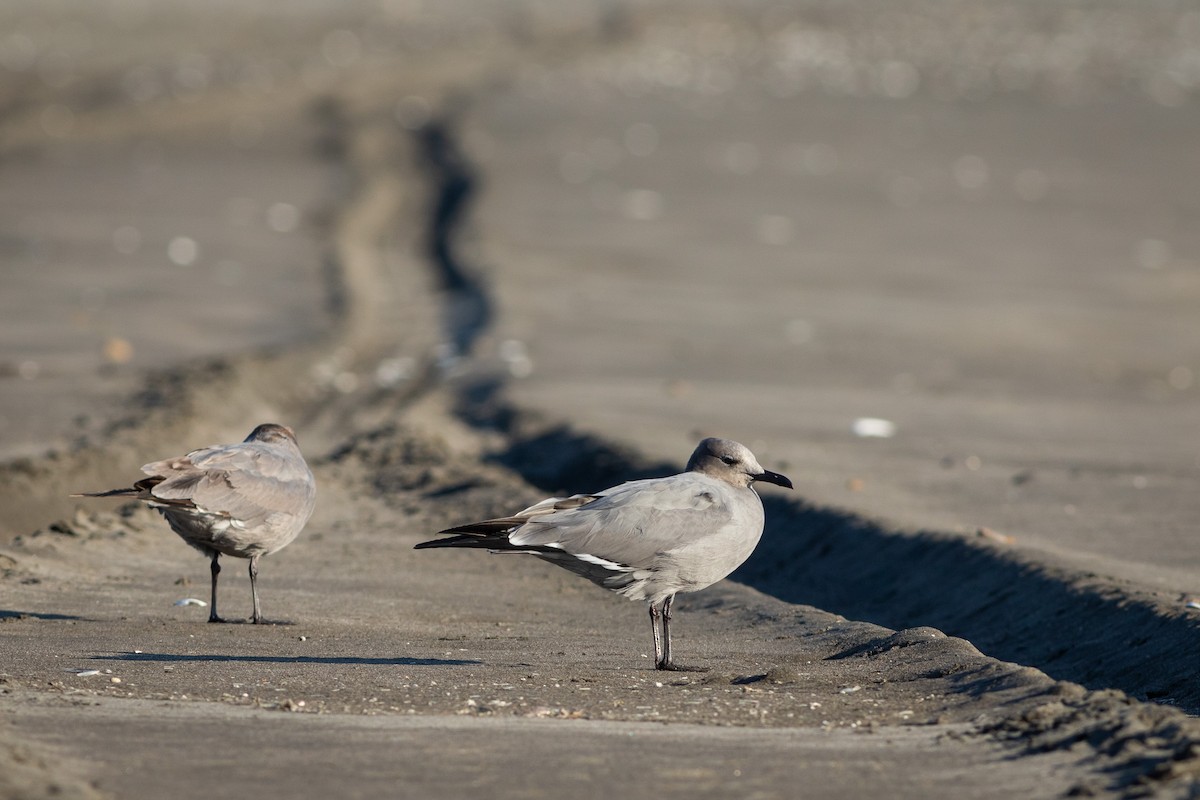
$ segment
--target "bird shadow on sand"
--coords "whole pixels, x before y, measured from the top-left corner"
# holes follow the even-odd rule
[[[386,666],[468,666],[481,664],[478,660],[395,657],[390,658],[295,656],[264,656],[208,654],[133,653],[124,652],[92,656],[92,660],[139,662],[217,662],[262,663]]]
[[[78,621],[85,620],[86,618],[74,615],[53,613],[35,612],[6,609],[0,609],[0,621],[11,620],[17,620],[31,618],[46,621]]]
[[[267,627],[272,626],[286,627],[298,625],[296,621],[289,620],[272,619],[270,620],[264,619],[257,623],[248,618],[236,618],[222,617],[218,623],[212,623],[218,625],[255,625]]]

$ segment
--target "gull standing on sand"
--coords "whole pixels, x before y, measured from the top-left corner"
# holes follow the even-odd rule
[[[698,444],[683,473],[667,477],[629,482],[597,493],[546,499],[512,516],[459,526],[439,532],[453,537],[418,543],[415,548],[466,547],[531,554],[571,571],[632,600],[645,600],[649,605],[657,670],[681,669],[672,661],[670,626],[672,603],[676,593],[700,591],[727,576],[747,559],[761,538],[764,522],[763,506],[752,485],[756,480],[792,488],[789,478],[762,468],[750,450],[735,441],[709,437]]]
[[[263,623],[256,584],[259,559],[292,543],[315,509],[315,480],[300,451],[294,432],[284,425],[264,424],[257,426],[242,443],[199,448],[183,456],[150,463],[140,468],[148,477],[125,489],[71,495],[77,497],[131,497],[145,502],[164,516],[171,527],[185,542],[211,558],[211,599],[209,623],[224,622],[217,614],[217,587],[220,555],[249,559],[249,571],[253,602],[252,623]]]

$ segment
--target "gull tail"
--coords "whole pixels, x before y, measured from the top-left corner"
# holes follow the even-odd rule
[[[486,549],[499,552],[539,553],[543,548],[513,545],[509,542],[508,535],[527,520],[522,518],[510,517],[467,524],[442,530],[438,534],[456,534],[446,538],[430,540],[416,544],[413,549],[422,549],[452,547],[460,547]]]
[[[517,545],[508,540],[510,535],[530,519],[523,511],[522,515],[467,524],[443,530],[439,534],[452,534],[446,538],[430,540],[415,545],[413,549],[450,548],[470,548],[485,549],[493,553],[519,553],[532,555],[555,564],[610,590],[638,599],[644,598],[634,593],[644,584],[645,575],[630,566],[585,553],[571,553],[552,545],[525,544]]]
[[[152,497],[151,490],[164,480],[161,476],[153,476],[138,481],[131,487],[98,492],[72,493],[69,497],[131,497],[144,500]]]
[[[506,540],[498,540],[490,543],[481,537],[463,535],[440,539],[425,541],[415,545],[414,549],[446,548],[451,547],[471,547],[485,549],[495,549],[504,547]]]
[[[111,490],[100,492],[95,492],[73,493],[68,496],[70,497],[139,497],[143,494],[140,489],[133,487]]]

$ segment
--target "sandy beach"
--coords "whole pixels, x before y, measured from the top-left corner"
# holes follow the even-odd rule
[[[1200,686],[1195,677],[1200,562],[1194,536],[1196,451],[1187,434],[1195,397],[1200,248],[1196,207],[1200,13],[1175,5],[863,4],[481,3],[51,4],[19,1],[0,10],[0,228],[0,649],[0,797],[602,797],[846,797],[1196,797],[1200,791]],[[644,609],[535,559],[411,548],[442,527],[514,511],[546,496],[677,471],[702,435],[734,437],[797,483],[795,493],[764,487],[767,528],[756,555],[728,580],[677,602],[676,655],[696,672],[656,673]],[[146,461],[236,439],[266,420],[292,425],[318,481],[318,511],[295,543],[263,560],[258,581],[268,625],[204,623],[209,569],[153,512],[137,505],[67,496],[127,484]],[[221,613],[250,616],[246,563],[226,558]]]

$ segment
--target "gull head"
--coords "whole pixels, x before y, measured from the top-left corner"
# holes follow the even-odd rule
[[[243,442],[259,442],[276,444],[289,443],[294,446],[298,444],[296,436],[292,429],[284,425],[269,423],[258,425],[247,437]]]
[[[748,487],[754,482],[758,481],[770,483],[791,489],[794,485],[786,476],[764,469],[749,449],[735,441],[718,438],[706,438],[699,443],[689,460],[686,469],[704,474],[742,488]]]

